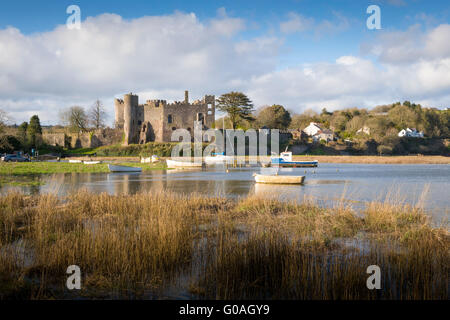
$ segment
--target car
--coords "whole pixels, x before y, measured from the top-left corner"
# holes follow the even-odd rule
[[[11,155],[7,155],[1,158],[2,161],[7,162],[27,162],[31,161],[29,159],[19,155],[13,154],[9,154]]]

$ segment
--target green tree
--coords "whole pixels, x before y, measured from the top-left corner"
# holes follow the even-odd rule
[[[17,133],[18,138],[24,146],[25,145],[27,144],[27,135],[28,123],[26,122],[24,122],[20,125],[19,125]]]
[[[27,130],[27,134],[29,145],[32,147],[38,147],[40,144],[42,140],[42,128],[41,126],[39,117],[37,115],[33,115],[30,119],[29,126],[28,124]]]
[[[273,106],[266,107],[260,111],[257,117],[257,121],[259,128],[264,126],[271,129],[286,129],[291,122],[291,115],[283,106],[279,105],[271,105]]]
[[[217,109],[227,113],[232,125],[232,129],[235,129],[239,122],[239,121],[243,119],[248,120],[253,120],[251,114],[253,110],[253,106],[252,102],[244,93],[238,92],[232,92],[221,95],[217,100]]]

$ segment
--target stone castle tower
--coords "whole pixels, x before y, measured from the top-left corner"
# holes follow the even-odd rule
[[[189,93],[185,90],[185,97],[184,101],[177,101],[168,104],[166,100],[147,100],[145,104],[139,105],[138,96],[131,93],[124,95],[123,99],[115,99],[115,124],[116,128],[123,129],[125,137],[124,142],[125,145],[137,143],[142,144],[153,141],[158,142],[170,142],[172,133],[175,129],[186,129],[193,132],[195,120],[201,122],[204,129],[208,129],[213,126],[215,119],[215,95],[205,95],[202,100],[197,100],[189,104]]]

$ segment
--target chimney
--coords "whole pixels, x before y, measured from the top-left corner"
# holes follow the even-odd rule
[[[187,90],[185,92],[185,102],[184,100],[185,104],[187,104],[189,103],[189,94]]]

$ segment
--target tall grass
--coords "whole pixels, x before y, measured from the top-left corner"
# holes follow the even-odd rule
[[[52,195],[28,196],[18,193],[10,193],[0,198],[0,298],[40,299],[55,298],[147,298],[164,297],[174,288],[180,295],[187,293],[191,298],[214,299],[448,299],[449,235],[445,227],[432,227],[427,216],[421,209],[384,203],[370,203],[363,212],[357,213],[342,205],[329,209],[321,208],[309,200],[299,204],[251,197],[239,200],[177,195],[168,193],[127,195],[92,194],[82,190],[65,198],[58,198]],[[69,292],[65,287],[67,266],[74,264],[80,266],[82,273],[82,291]],[[382,273],[382,290],[368,290],[366,286],[366,267],[374,264],[380,266]]]

